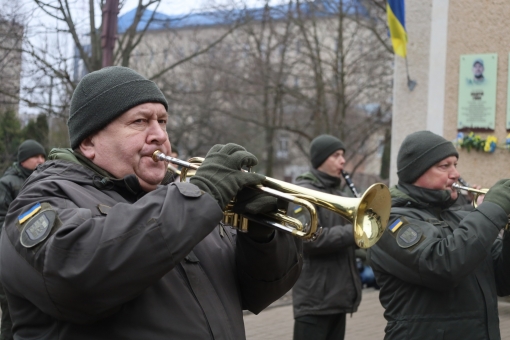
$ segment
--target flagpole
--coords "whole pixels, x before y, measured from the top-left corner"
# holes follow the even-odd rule
[[[418,83],[410,78],[408,63],[407,54],[406,52],[405,61],[406,67],[407,81],[408,79],[407,85],[409,90],[412,91],[413,91],[415,87],[417,84]]]
[[[395,54],[405,58],[407,79],[407,84],[409,91],[413,91],[418,82],[412,80],[410,76],[406,49],[407,41],[407,33],[405,27],[405,5],[404,0],[387,0],[386,4],[388,27],[389,29],[393,47]]]

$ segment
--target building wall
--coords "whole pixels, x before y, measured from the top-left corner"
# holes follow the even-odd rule
[[[467,0],[450,0],[448,22],[448,43],[446,69],[446,79],[444,129],[444,137],[450,140],[455,138],[457,132],[456,127],[457,121],[460,56],[466,54],[498,53],[497,91],[496,98],[496,127],[493,133],[498,139],[498,144],[504,142],[507,134],[505,125],[506,119],[508,79],[508,55],[510,51],[510,36],[508,28],[508,19],[510,15],[510,2],[503,0],[487,0],[483,1]],[[500,178],[510,178],[508,170],[510,166],[510,154],[508,150],[498,149],[493,154],[473,151],[460,150],[460,159],[458,167],[460,174],[467,182],[479,184],[485,187],[490,187]],[[489,133],[479,133],[486,137]]]
[[[431,18],[432,0],[424,0],[420,1],[406,1],[406,25],[408,36],[408,66],[410,76],[417,84],[413,91],[409,91],[405,60],[399,56],[395,56],[393,104],[392,133],[390,175],[390,185],[396,184],[397,180],[396,173],[396,162],[398,150],[405,136],[415,131],[425,129],[427,121],[428,83]]]
[[[396,55],[395,60],[391,168],[390,186],[397,183],[396,166],[397,153],[405,136],[415,131],[427,129],[444,136],[446,139],[454,141],[457,135],[458,90],[459,80],[460,56],[464,54],[498,53],[498,73],[496,113],[496,128],[493,133],[498,139],[498,144],[504,143],[507,133],[505,128],[506,116],[508,71],[510,37],[506,23],[510,13],[510,2],[503,0],[424,0],[406,2],[406,23],[409,41],[408,46],[408,61],[411,78],[418,82],[413,92],[407,88],[407,79],[404,60]],[[459,150],[460,160],[458,167],[462,177],[470,183],[489,187],[501,178],[509,177],[507,170],[510,164],[509,150],[498,149],[493,154],[471,151]],[[489,133],[478,133],[485,138]]]

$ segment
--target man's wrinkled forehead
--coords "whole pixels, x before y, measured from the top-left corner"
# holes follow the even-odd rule
[[[437,162],[435,165],[438,165],[448,163],[455,163],[455,165],[458,161],[458,157],[454,155],[446,157],[445,158]]]
[[[146,117],[149,117],[153,115],[156,115],[158,119],[168,119],[169,115],[166,110],[164,106],[160,103],[156,103],[148,102],[149,103],[144,103],[136,106],[124,112],[118,117],[114,120],[122,120],[131,117],[139,115]]]

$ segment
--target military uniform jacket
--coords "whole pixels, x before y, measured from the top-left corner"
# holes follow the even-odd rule
[[[15,198],[18,194],[25,181],[29,176],[33,172],[27,169],[23,169],[19,163],[15,162],[6,170],[4,174],[0,180],[0,231],[4,221],[10,204]]]
[[[507,234],[504,241],[497,236],[500,230],[507,222],[507,217],[502,207],[490,202],[485,202],[472,212],[449,209],[449,191],[423,189],[412,185],[399,183],[397,189],[392,188],[392,208],[389,226],[377,244],[370,248],[369,257],[380,288],[380,299],[387,322],[385,339],[493,339],[500,339],[497,297],[510,294],[510,239]]]
[[[339,215],[327,209],[317,207],[318,215],[322,233],[316,241],[303,243],[304,262],[302,272],[293,289],[293,310],[295,318],[306,315],[324,315],[356,312],[361,300],[361,282],[355,260],[355,245],[352,224],[346,224],[346,220]],[[334,184],[333,178],[312,168],[312,171],[297,178],[296,184],[311,189],[331,194],[340,195],[339,180]],[[324,177],[321,182],[320,177]]]
[[[55,149],[49,157],[70,159],[48,161],[37,169],[10,207],[1,241],[1,280],[7,293],[15,339],[109,339],[229,339],[236,340],[245,338],[242,309],[258,313],[290,289],[299,275],[301,264],[295,240],[291,236],[278,233],[267,243],[256,243],[246,235],[236,235],[231,229],[217,226],[223,214],[215,200],[190,183],[169,184],[146,194],[140,191],[138,180],[132,175],[120,180],[114,180],[73,161],[74,155],[69,151]],[[38,202],[43,208],[21,225],[20,220]],[[45,239],[41,235],[44,225],[43,214],[50,222],[50,233]]]

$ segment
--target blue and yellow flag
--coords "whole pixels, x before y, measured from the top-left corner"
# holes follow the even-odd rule
[[[405,7],[404,0],[387,0],[387,17],[394,53],[402,57],[406,57],[407,51],[406,47],[407,41],[407,34],[405,28]]]

